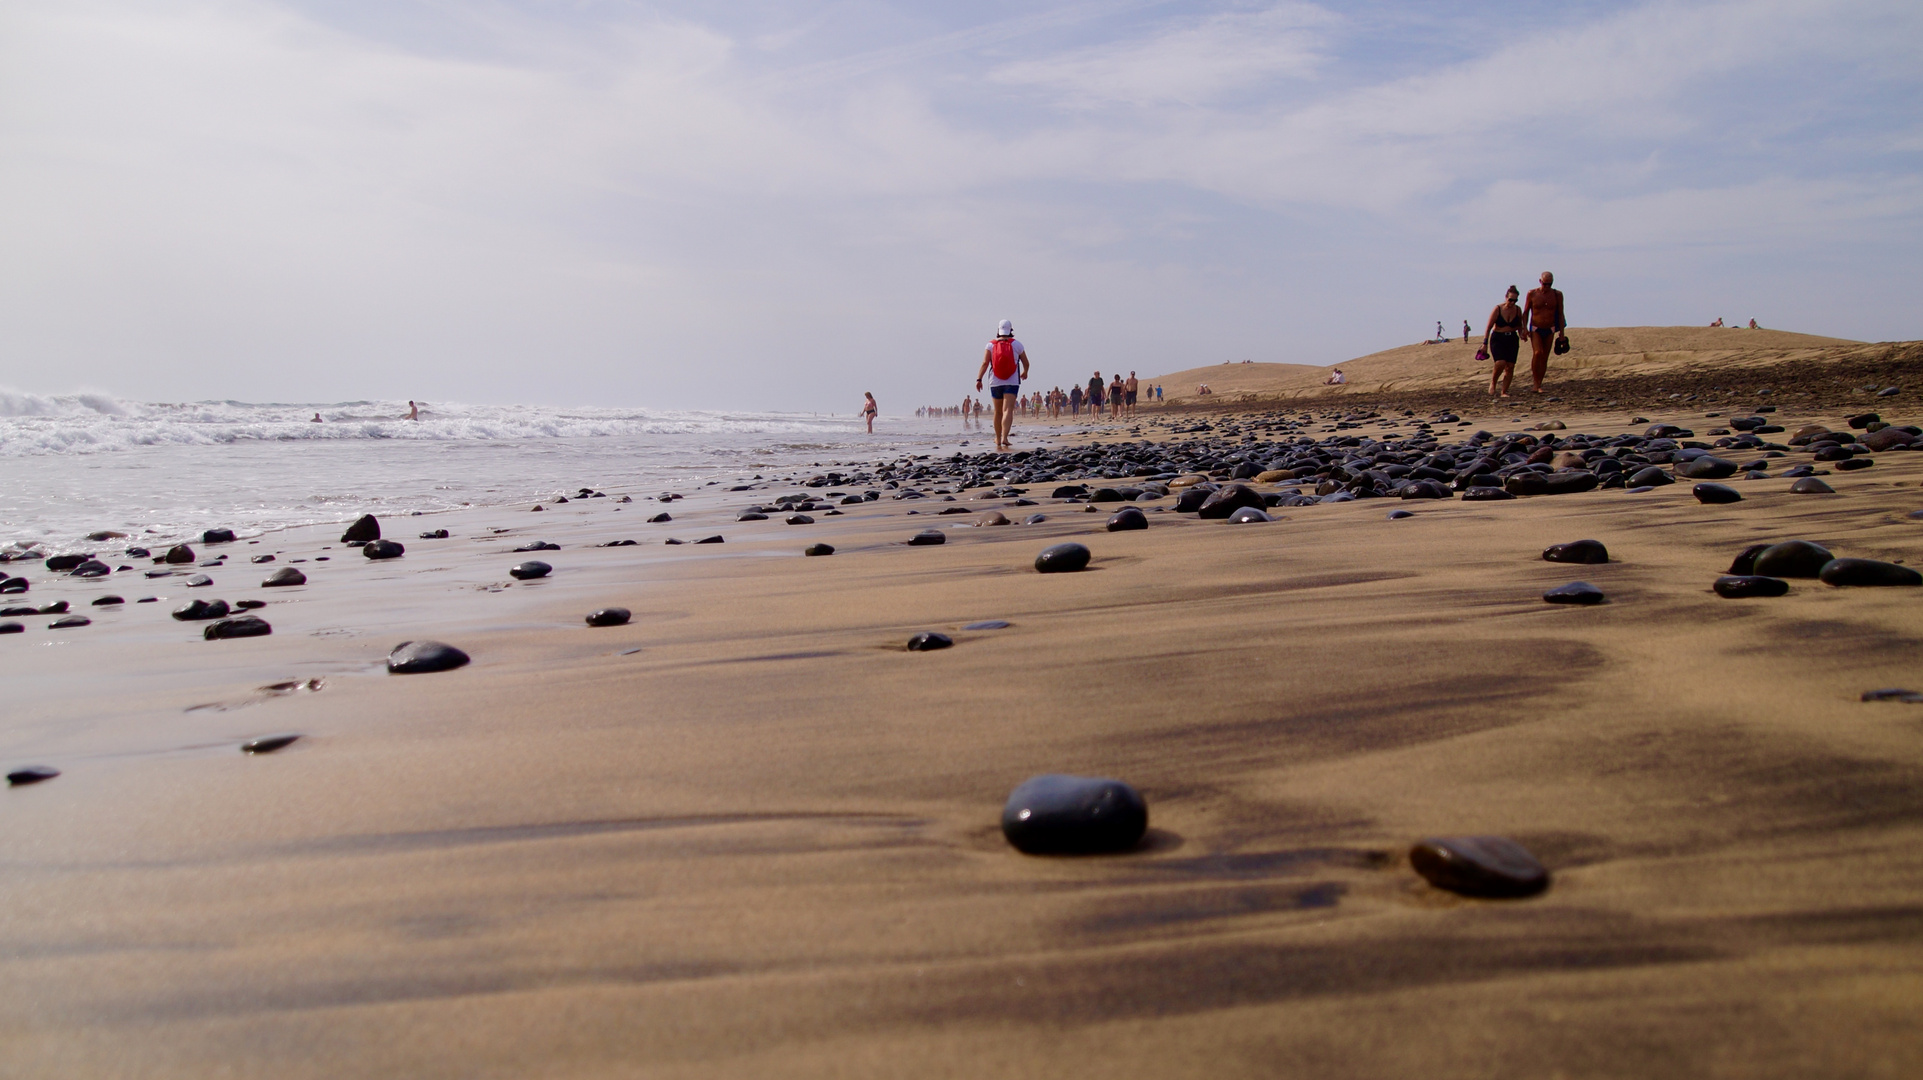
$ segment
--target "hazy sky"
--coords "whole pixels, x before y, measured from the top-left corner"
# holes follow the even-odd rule
[[[852,411],[871,388],[889,413],[962,396],[996,319],[1012,318],[1046,386],[1117,369],[1153,373],[1241,358],[1327,364],[1483,319],[1506,285],[1555,269],[1576,325],[1706,324],[1715,317],[1871,340],[1923,338],[1923,5],[1915,1],[1691,4],[795,2],[348,0],[7,0],[0,4],[0,385],[46,393],[88,388],[136,399],[334,400],[376,398]]]

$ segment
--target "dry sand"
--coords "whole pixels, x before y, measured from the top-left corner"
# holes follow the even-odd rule
[[[1801,536],[1848,555],[1923,560],[1923,454],[1892,453],[1868,471],[1829,476],[1837,496],[1790,496],[1786,479],[1746,482],[1738,505],[1698,506],[1685,485],[1488,503],[1354,503],[1284,510],[1278,523],[1240,527],[1153,511],[1147,532],[1106,534],[1100,514],[1043,499],[1046,525],[977,528],[887,499],[807,527],[732,522],[732,509],[797,487],[673,503],[673,524],[644,524],[660,504],[609,500],[386,522],[408,555],[371,564],[316,529],[236,545],[214,588],[103,613],[83,602],[142,582],[34,586],[36,600],[68,596],[95,626],[0,639],[7,703],[0,759],[63,768],[55,781],[3,791],[0,1056],[6,1075],[151,1077],[1208,1076],[1917,1076],[1923,1060],[1923,706],[1858,702],[1864,689],[1922,684],[1923,591],[1797,584],[1781,600],[1722,601],[1707,586],[1748,543]],[[1049,770],[1121,776],[1147,795],[1153,833],[1140,852],[1085,860],[1023,857],[1001,841],[996,815],[1015,783]],[[1463,900],[1423,884],[1404,857],[1420,837],[1489,832],[1521,840],[1556,874],[1545,896],[1507,903]],[[208,643],[165,611],[199,594],[270,599],[271,638]],[[459,644],[475,662],[449,674],[388,676],[379,661],[394,643],[424,636]],[[1095,550],[1090,572],[1042,577],[1028,569],[1037,550],[1067,537]],[[306,588],[262,591],[246,555],[278,549],[313,575]],[[1587,536],[1605,541],[1616,561],[1578,568],[1540,561],[1543,546]],[[1581,577],[1609,592],[1601,608],[1546,606],[1541,590]],[[270,757],[238,754],[239,739],[284,730],[307,738]],[[923,628],[953,633],[953,650],[910,654],[900,645]],[[630,626],[590,630],[582,615],[610,603],[633,609]],[[556,565],[552,579],[513,584],[505,568],[530,557]],[[1570,431],[1624,431],[1619,415],[1566,418]],[[270,697],[259,686],[315,677],[320,690]],[[929,525],[950,531],[944,547],[900,543]],[[557,553],[509,554],[531,537],[563,544]],[[798,556],[814,540],[840,548],[828,559]],[[720,532],[724,546],[661,546]]]

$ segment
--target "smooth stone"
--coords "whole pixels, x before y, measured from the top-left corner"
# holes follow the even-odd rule
[[[276,556],[273,554],[262,554],[251,557],[250,562],[254,564],[266,564],[276,561]]]
[[[360,517],[342,533],[340,543],[368,542],[380,539],[381,531],[377,520],[371,513]]]
[[[0,634],[16,634],[23,633],[25,629],[24,625],[18,622],[9,621],[5,622],[0,622]]]
[[[1860,699],[1864,702],[1887,701],[1896,701],[1908,703],[1923,703],[1923,693],[1905,689],[1895,688],[1888,688],[1862,692]]]
[[[259,737],[245,741],[240,746],[241,752],[249,754],[262,754],[271,753],[292,744],[303,737],[297,733],[286,733]]]
[[[1772,545],[1757,554],[1753,560],[1751,574],[1781,578],[1817,578],[1822,570],[1835,557],[1829,550],[1815,543],[1799,540],[1791,540]]]
[[[1543,550],[1542,560],[1563,563],[1594,564],[1604,564],[1610,562],[1606,546],[1592,538],[1553,545]]]
[[[1029,854],[1092,854],[1121,852],[1137,846],[1146,832],[1149,817],[1145,800],[1130,784],[1114,779],[1055,774],[1032,777],[1012,790],[1004,806],[1001,823],[1004,836],[1016,849]]]
[[[37,608],[30,606],[17,606],[0,609],[0,617],[27,616],[38,614]]]
[[[69,609],[69,601],[62,600],[45,603],[36,609],[36,614],[59,614],[66,613]]]
[[[75,567],[71,572],[71,576],[82,578],[96,578],[110,575],[113,571],[112,567],[100,561],[89,559]]]
[[[1625,482],[1629,485],[1635,487],[1648,487],[1668,485],[1675,483],[1674,478],[1666,471],[1654,465],[1635,471]]]
[[[1435,480],[1423,479],[1410,484],[1403,488],[1400,494],[1401,499],[1451,499],[1452,495],[1448,488]]]
[[[1048,519],[1046,515],[1037,513],[1030,515],[1024,519],[1023,524],[1028,525],[1035,525],[1045,523]]]
[[[87,539],[93,542],[101,542],[112,539],[123,539],[128,537],[127,533],[110,530],[100,530],[88,534]]]
[[[990,511],[976,523],[980,526],[990,527],[1005,526],[1011,524],[1010,520],[1005,515],[998,511]]]
[[[205,627],[203,631],[204,640],[216,640],[263,636],[271,634],[271,626],[264,620],[256,616],[249,615],[220,620]]]
[[[1836,461],[1833,467],[1836,471],[1843,472],[1856,471],[1873,467],[1875,463],[1873,459],[1868,457],[1853,457],[1848,459]]]
[[[1797,479],[1789,489],[1790,493],[1801,494],[1835,494],[1835,489],[1819,478],[1812,476]]]
[[[203,531],[202,544],[230,543],[236,540],[233,530],[226,528],[214,528]]]
[[[383,560],[401,557],[405,551],[404,546],[396,541],[388,540],[378,540],[367,543],[362,549],[363,555],[370,560]]]
[[[1504,481],[1503,490],[1514,496],[1527,497],[1546,495],[1550,493],[1548,478],[1544,474],[1533,472],[1520,472],[1507,477]]]
[[[1127,507],[1113,515],[1107,520],[1106,529],[1111,532],[1143,530],[1148,528],[1147,518],[1140,510],[1133,507]]]
[[[1528,896],[1542,892],[1549,883],[1549,872],[1532,854],[1510,839],[1494,836],[1428,838],[1413,846],[1409,854],[1411,865],[1424,879],[1439,888],[1469,896],[1499,898]]]
[[[929,529],[918,533],[911,537],[906,543],[911,546],[929,546],[945,544],[946,535],[939,530]]]
[[[191,564],[198,558],[190,546],[182,544],[171,547],[159,560],[167,564]]]
[[[1861,430],[1867,428],[1870,424],[1878,422],[1882,419],[1878,413],[1868,412],[1849,417],[1846,421],[1847,426],[1853,429]]]
[[[1743,500],[1740,493],[1724,485],[1713,483],[1698,483],[1692,489],[1692,493],[1701,504],[1726,504]]]
[[[230,611],[228,603],[223,600],[204,601],[200,600],[194,600],[175,608],[171,615],[174,619],[182,621],[196,621],[216,619],[226,617]]]
[[[12,786],[24,786],[45,781],[60,776],[60,771],[52,766],[26,766],[12,771],[7,774],[8,783]]]
[[[530,560],[511,567],[509,571],[510,575],[517,579],[528,580],[543,578],[553,571],[552,565],[538,560]]]
[[[1246,507],[1261,509],[1266,505],[1260,494],[1243,484],[1232,484],[1211,494],[1196,511],[1202,519],[1225,519],[1237,510]]]
[[[1604,593],[1594,585],[1578,581],[1554,588],[1543,593],[1543,598],[1546,602],[1555,604],[1592,605],[1602,603],[1605,598]]]
[[[1474,487],[1464,491],[1462,495],[1462,501],[1504,501],[1516,499],[1516,495],[1500,487]]]
[[[247,599],[234,602],[232,606],[234,610],[251,610],[265,607],[267,602],[255,599]]]
[[[1415,516],[1412,511],[1398,509],[1390,512],[1387,516],[1387,520],[1401,520],[1411,518]]]
[[[438,529],[419,533],[419,539],[445,539],[449,538],[449,532],[445,529]]]
[[[1263,523],[1275,521],[1273,517],[1261,509],[1246,506],[1237,509],[1226,519],[1229,524]]]
[[[1734,475],[1738,470],[1737,463],[1707,455],[1676,463],[1674,470],[1677,475],[1690,479],[1707,480],[1723,479]]]
[[[768,520],[768,515],[764,513],[753,511],[743,511],[738,513],[735,519],[738,522],[759,521]]]
[[[597,610],[587,615],[585,620],[587,625],[595,627],[606,627],[624,625],[630,621],[631,613],[628,609],[620,607],[610,607]]]
[[[83,615],[74,614],[63,617],[49,624],[49,629],[60,629],[77,628],[91,625],[91,619]]]
[[[654,515],[648,519],[648,523],[665,523],[670,522],[674,519],[668,513],[664,512]]]
[[[1198,486],[1189,487],[1176,497],[1175,510],[1182,513],[1188,513],[1197,512],[1216,492],[1212,487]]]
[[[949,648],[953,645],[953,640],[946,635],[931,631],[924,631],[911,636],[906,646],[909,651],[930,651]]]
[[[386,661],[388,672],[396,674],[430,673],[451,670],[469,663],[470,657],[460,649],[437,641],[422,640],[402,642],[390,651]]]
[[[560,550],[560,545],[537,540],[516,547],[512,550],[516,553],[522,553],[551,550]]]
[[[93,606],[104,606],[121,605],[125,603],[124,597],[116,595],[106,595],[95,599],[92,603]]]
[[[972,631],[983,631],[1007,628],[1013,624],[1003,620],[985,620],[965,625],[962,629]]]
[[[595,546],[605,548],[613,548],[633,546],[637,546],[637,542],[631,539],[622,539],[613,541],[605,542]]]
[[[1774,545],[1768,544],[1755,544],[1744,549],[1733,561],[1726,573],[1730,575],[1741,576],[1749,576],[1755,573],[1754,568],[1756,557]]]
[[[292,566],[288,566],[275,571],[262,581],[262,587],[274,587],[297,586],[306,584],[307,579],[303,572]]]
[[[1088,548],[1081,544],[1070,542],[1052,546],[1043,550],[1035,559],[1035,569],[1042,573],[1054,573],[1083,571],[1089,564],[1092,556]]]
[[[697,540],[691,543],[698,545],[711,544],[721,544],[725,542],[723,537],[719,535],[714,535]]]
[[[1923,586],[1923,575],[1911,568],[1878,560],[1858,558],[1837,558],[1825,565],[1818,576],[1821,581],[1832,586]]]
[[[789,525],[808,525],[816,523],[814,518],[806,514],[792,514],[785,519],[785,523]]]
[[[1777,597],[1787,594],[1789,590],[1788,582],[1777,578],[1754,575],[1726,575],[1716,579],[1711,589],[1718,595],[1730,599]]]
[[[826,556],[834,554],[835,548],[829,544],[823,543],[816,543],[805,548],[803,554],[806,556]]]
[[[184,586],[189,588],[209,586],[213,584],[212,578],[204,574],[195,574],[187,577],[184,581]]]
[[[49,557],[45,561],[45,566],[49,571],[65,573],[70,572],[92,559],[89,555],[68,554]]]

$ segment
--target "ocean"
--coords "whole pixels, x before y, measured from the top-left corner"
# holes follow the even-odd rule
[[[365,401],[331,403],[131,402],[97,394],[46,396],[0,390],[0,544],[34,541],[53,551],[81,548],[88,533],[108,529],[155,541],[197,535],[207,527],[230,527],[245,537],[288,527],[349,520],[367,511],[386,517],[525,502],[573,494],[583,487],[636,497],[843,462],[871,462],[906,454],[988,447],[993,438],[952,418],[881,417],[872,436],[856,416],[434,403],[417,422],[406,421],[407,402]]]

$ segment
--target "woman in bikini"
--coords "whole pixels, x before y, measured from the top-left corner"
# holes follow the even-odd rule
[[[865,402],[860,413],[867,420],[867,432],[872,434],[874,421],[878,413],[878,406],[871,392],[865,392]]]
[[[1524,320],[1523,312],[1517,301],[1520,291],[1513,285],[1507,289],[1505,301],[1492,310],[1485,332],[1483,347],[1488,352],[1493,363],[1491,389],[1492,396],[1508,397],[1519,349],[1519,336]]]

